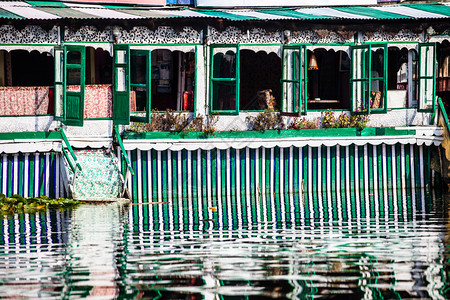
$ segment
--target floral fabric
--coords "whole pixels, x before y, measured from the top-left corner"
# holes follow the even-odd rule
[[[38,87],[0,87],[0,115],[40,115],[53,114],[53,90],[45,86],[40,86]]]
[[[85,101],[84,117],[85,119],[94,118],[112,118],[112,90],[111,85],[107,84],[102,84],[100,85],[85,85],[85,96],[84,103]],[[72,85],[67,87],[67,91],[79,91],[79,86]]]
[[[53,87],[44,86],[40,87],[0,87],[0,116],[23,115],[45,115],[54,113],[54,96]],[[85,85],[85,102],[84,119],[95,118],[112,118],[112,92],[111,85],[104,84],[102,85]],[[67,87],[67,91],[79,91],[79,86],[72,85]]]

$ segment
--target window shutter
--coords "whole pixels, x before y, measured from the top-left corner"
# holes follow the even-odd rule
[[[65,93],[64,110],[65,111],[64,124],[74,126],[83,126],[84,120],[84,103],[85,81],[85,46],[69,45],[65,47],[65,59],[64,63],[65,67],[64,78],[64,89]]]
[[[113,113],[113,121],[115,125],[126,125],[130,124],[130,85],[129,74],[130,52],[129,45],[114,45],[113,50]]]
[[[435,43],[424,43],[419,45],[419,74],[418,78],[419,82],[418,86],[419,92],[419,104],[418,111],[427,112],[434,111],[435,104],[436,82],[436,50]]]

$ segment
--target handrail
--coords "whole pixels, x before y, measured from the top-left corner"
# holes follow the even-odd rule
[[[64,148],[65,147],[62,147],[62,151],[67,160],[72,171],[75,173],[76,170],[71,161],[69,156],[67,152]]]
[[[76,165],[80,171],[82,170],[81,165],[78,163],[77,158],[77,157],[66,136],[62,128],[63,127],[59,128],[60,133],[62,138],[66,145],[72,157],[76,164]],[[63,146],[62,148],[64,148]]]
[[[439,108],[441,111],[442,115],[443,115],[447,130],[450,134],[450,126],[448,116],[441,98],[439,96],[438,101]]]
[[[121,153],[125,160],[130,171],[132,175],[136,175],[135,174],[128,156],[124,147],[122,139],[120,135],[119,130],[117,125],[115,125],[114,128],[115,133],[120,147],[121,149]]]

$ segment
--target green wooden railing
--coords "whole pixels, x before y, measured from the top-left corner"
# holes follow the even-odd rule
[[[121,149],[121,154],[124,159],[125,159],[127,166],[130,171],[132,175],[135,175],[134,171],[131,164],[130,160],[124,147],[122,139],[117,125],[115,125],[114,128],[115,134],[118,141],[119,145]]]
[[[62,128],[59,128],[59,131],[62,139],[67,148],[75,163],[77,168],[81,171],[82,170],[81,166],[78,162],[77,157],[66,136]],[[75,173],[76,169],[71,160],[69,155],[64,147],[64,145],[62,145],[62,151],[68,162],[73,172]]]
[[[441,98],[439,96],[438,101],[439,110],[441,111],[441,112],[443,116],[447,131],[450,133],[450,126],[448,116]]]

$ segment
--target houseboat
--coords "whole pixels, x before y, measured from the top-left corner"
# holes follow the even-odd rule
[[[327,6],[327,1],[303,1],[297,4],[282,0],[277,8],[263,1],[259,4],[234,1],[226,3],[198,1],[195,6],[163,6],[92,4],[83,2],[9,1],[0,3],[0,192],[7,195],[69,197],[86,200],[128,198],[137,203],[154,202],[173,203],[195,198],[203,207],[215,207],[224,199],[237,199],[250,208],[254,199],[278,199],[279,195],[336,195],[340,197],[387,197],[387,190],[400,191],[437,187],[448,176],[447,149],[448,121],[444,106],[450,101],[449,61],[450,57],[450,3],[432,3],[381,5],[373,1],[338,1],[337,6]]]

